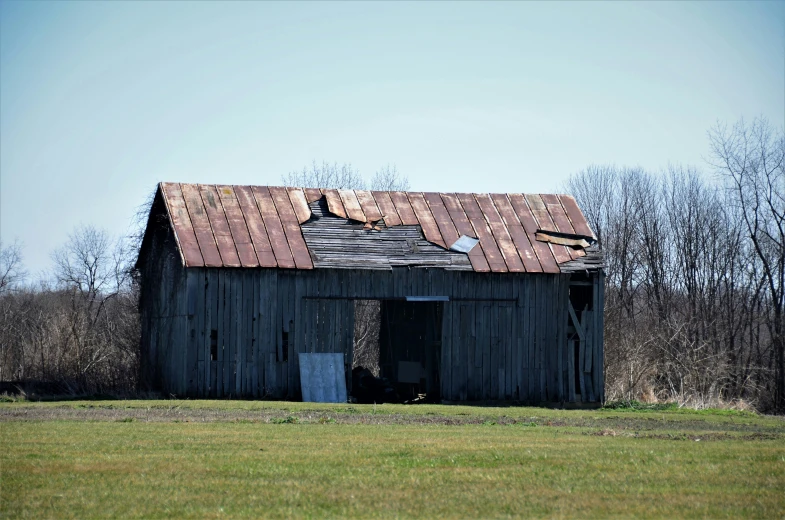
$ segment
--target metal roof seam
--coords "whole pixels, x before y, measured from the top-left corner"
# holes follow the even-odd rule
[[[543,272],[543,268],[538,257],[520,220],[511,203],[507,194],[502,193],[495,196],[491,195],[491,200],[496,208],[505,224],[512,239],[516,246],[516,250],[526,272]],[[536,265],[531,266],[532,270],[526,267],[527,262],[533,262],[527,256],[522,248],[519,248],[511,228],[516,226],[520,229],[514,234],[519,237],[522,235],[522,247],[524,248],[528,247],[529,252],[533,255],[533,261]],[[508,206],[509,211],[503,211],[496,199],[503,199]],[[507,223],[508,216],[512,221]]]
[[[462,206],[479,240],[484,252],[490,268],[492,272],[509,272],[501,252],[495,240],[488,240],[488,234],[493,237],[483,214],[481,218],[477,216],[477,211],[482,215],[482,211],[473,193],[460,193],[456,195]],[[476,207],[470,208],[467,206],[467,202],[473,203]],[[498,252],[498,258],[495,257]],[[483,224],[482,228],[479,223]]]
[[[251,230],[246,218],[246,216],[241,207],[236,193],[234,189],[234,184],[227,187],[229,187],[235,200],[237,201],[237,206],[244,223],[248,236],[251,247],[257,260],[257,265],[252,267],[257,267],[261,266],[261,262],[259,262],[259,256],[251,236]],[[230,227],[230,233],[231,231],[231,225]],[[238,253],[239,256],[239,250]]]
[[[281,211],[278,207],[278,203],[276,202],[276,198],[271,188],[274,188],[268,186],[268,191],[270,195],[273,205],[274,206],[284,234],[284,241],[294,264],[295,268],[297,268],[297,263],[294,258],[295,258],[294,251],[290,242],[289,237],[287,233],[287,227],[284,221],[281,217]],[[286,200],[291,204],[289,200],[287,194]]]
[[[469,236],[470,232],[473,238],[478,239],[478,244],[469,252],[469,256],[473,269],[477,272],[489,272],[490,268],[486,256],[477,236],[476,232],[471,224],[459,199],[454,193],[438,193],[451,219],[455,225],[458,233]],[[465,231],[461,231],[462,227]]]
[[[585,226],[587,231],[589,231],[589,235],[596,239],[596,236],[590,226],[587,220],[581,211],[581,215],[584,219],[584,222],[576,222],[570,215],[567,207],[564,202],[564,198],[572,198],[574,203],[577,209],[577,203],[574,198],[569,195],[563,194],[556,195],[565,213],[572,224],[575,231],[578,232],[578,226]]]
[[[540,194],[526,194],[525,198],[531,210],[534,215],[540,229],[557,229],[553,221],[546,204],[543,200]],[[569,253],[564,248],[564,246],[558,246],[548,243],[549,246],[558,264],[571,260]],[[532,207],[532,202],[536,202],[540,207]]]
[[[444,243],[447,249],[451,248],[460,237],[454,222],[444,206],[444,204],[438,193],[430,192],[424,192],[423,197],[433,216],[442,237]],[[433,198],[434,203],[430,202]],[[440,218],[440,216],[445,218]]]
[[[272,197],[273,203],[278,213],[284,232],[286,242],[296,268],[309,269],[313,268],[312,261],[310,257],[310,253],[304,240],[301,226],[297,218],[295,208],[285,188],[282,194],[276,187],[276,192],[281,194],[277,197],[270,188],[270,193]],[[302,262],[302,259],[296,250],[297,243],[296,243],[298,237],[301,241],[306,253],[308,253],[308,257],[306,262]],[[279,208],[279,204],[278,199],[280,199],[280,203],[284,208],[288,207],[291,212],[290,216],[294,216],[294,221],[290,222],[281,217],[283,212]],[[287,230],[290,223],[296,223],[297,231],[295,236],[291,236]],[[300,267],[300,262],[307,267]]]
[[[173,212],[166,194],[164,190],[164,182],[159,182],[159,189],[161,192],[167,212],[167,218],[173,231],[178,252],[181,259],[181,263],[183,267],[187,266],[183,248],[178,235],[178,231],[173,220]],[[187,206],[186,208],[186,214],[187,212]]]
[[[411,206],[427,240],[445,249],[449,248],[444,244],[444,240],[435,218],[422,192],[405,192]],[[419,215],[417,207],[421,207]],[[424,218],[427,222],[422,222]],[[427,237],[430,233],[431,238]]]
[[[372,193],[368,190],[354,190],[355,195],[366,218],[366,222],[378,222],[382,217],[382,213]],[[374,212],[369,214],[369,211]],[[378,216],[378,218],[372,218]]]
[[[574,228],[564,212],[559,199],[557,195],[547,194],[539,194],[542,200],[553,224],[557,232],[574,234]],[[580,256],[572,249],[565,246],[564,249],[569,255],[572,261]],[[560,210],[562,214],[558,214]]]
[[[232,251],[237,256],[238,262],[241,265],[239,258],[239,254],[233,237],[228,222],[218,190],[217,185],[211,184],[204,185],[199,185],[205,187],[205,191],[199,190],[206,210],[213,235],[217,245],[222,262],[225,267],[231,267],[231,265],[227,265],[227,259],[223,256],[231,256]],[[209,192],[210,187],[215,190],[216,206],[220,206],[220,213],[226,222],[226,225],[232,238],[231,248],[227,248],[227,251],[222,251],[221,244],[216,233],[216,227],[210,217],[210,213],[208,209],[208,203],[204,200],[206,196],[210,197],[204,193],[206,192],[211,195],[213,194]],[[215,207],[216,211],[219,211],[219,207]]]
[[[540,220],[535,212],[532,208],[530,202],[529,204],[528,195],[524,194],[524,201],[534,217],[536,223],[539,228],[542,228],[542,224]],[[558,258],[551,243],[543,243],[550,251],[557,265],[560,263]]]
[[[506,194],[516,214],[526,234],[544,273],[559,272],[558,263],[555,258],[552,251],[546,243],[537,242],[534,238],[534,234],[539,225],[536,218],[529,205],[524,194],[520,193]],[[528,217],[525,222],[524,216]]]
[[[240,203],[240,208],[249,231],[249,235],[251,236],[251,242],[257,257],[260,267],[277,267],[277,262],[275,259],[270,242],[269,235],[255,197],[251,188],[247,186],[250,197],[253,201],[253,209],[255,209],[259,217],[259,221],[265,234],[265,238],[270,246],[270,252],[273,256],[273,260],[274,266],[264,265],[264,251],[260,251],[257,246],[257,242],[254,238],[251,227],[248,222],[249,215],[248,217],[243,209],[243,205]],[[238,204],[240,199],[237,195],[237,186],[232,186],[232,190],[235,192],[235,196],[238,200]],[[253,211],[250,207],[248,211]]]
[[[200,184],[187,185],[187,186],[192,186],[196,191],[193,202],[201,205],[207,224],[207,230],[209,230],[210,242],[211,245],[215,246],[215,252],[221,264],[215,267],[223,266],[223,260],[221,256],[219,247],[203,200],[201,195]],[[191,212],[184,191],[183,194],[183,198],[186,204],[186,208],[192,223],[195,222],[194,216]],[[207,268],[207,261],[205,258],[205,253],[202,249],[202,244],[198,244],[198,235],[197,238],[197,242],[204,260]],[[182,191],[186,183],[181,183],[180,186]]]
[[[395,214],[394,218],[400,223],[396,225],[402,225],[402,220],[389,194],[389,191],[371,191],[372,196],[381,213],[381,208],[377,199],[377,194],[385,194],[389,200],[390,204],[389,205],[385,204],[387,206],[392,208],[392,210]],[[382,217],[385,221],[385,226],[390,227],[386,218],[388,216],[383,214]]]
[[[288,243],[286,239],[284,230],[276,209],[276,213],[275,217],[278,219],[278,223],[281,227],[280,231],[283,235],[286,246],[285,251],[281,252],[276,250],[282,246],[279,242],[273,240],[276,233],[272,231],[279,231],[276,229],[272,229],[271,225],[274,219],[268,224],[259,195],[264,196],[264,192],[257,193],[253,188],[257,188],[266,190],[266,194],[269,198],[269,202],[273,204],[273,209],[275,206],[272,196],[269,191],[269,188],[265,186],[254,186],[252,188],[252,192],[264,224],[270,241],[272,250],[278,267],[281,268],[289,268],[289,267],[282,265],[282,261],[287,259],[284,255],[287,251],[292,262],[292,268],[296,266]],[[283,258],[278,258],[280,253]]]
[[[563,212],[573,229],[576,234],[579,234],[578,227],[581,223],[577,223],[571,218],[569,214],[562,198],[565,195],[557,194],[556,197],[558,201],[562,208]],[[582,249],[576,251],[576,254],[579,258],[586,255],[586,251]]]
[[[213,185],[218,195],[218,203],[220,204],[221,210],[227,222],[227,226],[229,229],[230,235],[232,238],[232,245],[235,252],[242,267],[242,261],[241,257],[240,252],[237,246],[237,240],[234,235],[228,216],[226,212],[220,192],[219,185]],[[234,192],[232,189],[232,195]],[[246,226],[247,229],[247,223]]]
[[[475,198],[497,244],[507,267],[509,272],[526,272],[518,250],[503,219],[490,194],[475,194]],[[483,205],[487,205],[488,212],[483,209]],[[481,203],[478,197],[482,197],[483,202]],[[512,250],[516,251],[514,255],[510,252]],[[490,212],[495,212],[495,219],[494,216]],[[497,227],[497,231],[494,231],[494,227]]]
[[[463,203],[457,193],[453,194],[458,205],[461,209],[466,217],[469,224],[474,232],[474,236],[479,240],[480,236],[477,231],[473,223],[466,212],[466,208],[464,207]],[[481,241],[478,244],[485,260],[489,267],[489,271],[492,271],[488,257],[488,255]]]

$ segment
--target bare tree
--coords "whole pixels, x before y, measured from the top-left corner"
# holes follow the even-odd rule
[[[0,294],[12,289],[15,285],[24,280],[27,274],[23,267],[22,261],[21,244],[18,242],[5,246],[0,241]]]
[[[774,348],[775,388],[775,405],[778,411],[785,411],[785,131],[773,129],[767,119],[757,118],[750,124],[741,119],[730,128],[719,123],[709,132],[713,164],[718,175],[725,180],[736,204],[747,234],[762,268],[772,312],[769,324]]]
[[[371,189],[381,191],[406,191],[410,189],[408,178],[400,174],[394,164],[389,166],[389,164],[378,170],[374,175],[371,181]]]
[[[571,177],[565,188],[575,195],[594,229],[602,239],[607,268],[605,310],[606,395],[611,399],[667,399],[697,406],[707,406],[730,400],[752,401],[766,410],[771,404],[765,387],[774,381],[767,363],[772,351],[773,312],[766,296],[763,263],[754,255],[752,242],[746,239],[740,209],[729,202],[725,192],[694,168],[674,167],[657,175],[635,168],[594,166]]]
[[[345,163],[341,165],[324,162],[320,165],[314,161],[310,167],[305,167],[300,171],[294,171],[282,176],[282,181],[285,186],[342,189],[365,189],[369,186],[371,190],[388,191],[407,191],[410,187],[408,178],[400,173],[394,165],[387,165],[376,171],[370,182],[367,182],[359,172],[349,164]]]
[[[365,181],[356,169],[350,164],[345,163],[340,166],[336,163],[331,164],[324,162],[320,165],[314,161],[310,167],[304,167],[300,172],[294,171],[282,176],[282,181],[284,185],[289,186],[319,188],[352,189],[363,189],[365,186]]]

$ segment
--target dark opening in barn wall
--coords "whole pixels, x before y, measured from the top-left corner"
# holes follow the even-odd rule
[[[568,340],[573,358],[573,367],[578,367],[573,372],[573,382],[576,395],[581,396],[585,391],[585,385],[581,384],[583,368],[586,363],[582,363],[582,348],[585,344],[586,333],[581,324],[587,322],[585,313],[590,313],[593,309],[594,284],[590,280],[575,276],[571,281],[569,288],[569,300],[575,319],[571,317],[568,326]]]
[[[413,302],[402,300],[355,300],[354,305],[355,322],[352,361],[352,395],[360,402],[411,402],[438,401],[439,397],[443,302]]]
[[[397,391],[402,400],[407,401],[417,400],[438,401],[440,395],[441,349],[442,336],[443,302],[438,301],[418,302],[399,300],[383,300],[381,306],[380,351],[380,361],[381,375],[394,382]]]
[[[380,377],[379,355],[381,316],[381,300],[354,300],[354,307],[355,321],[354,330],[352,369],[365,368],[375,377]]]

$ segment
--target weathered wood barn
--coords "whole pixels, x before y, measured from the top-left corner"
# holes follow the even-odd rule
[[[356,299],[380,301],[379,365],[382,375],[395,384],[413,385],[415,391],[446,401],[516,400],[521,402],[596,403],[603,400],[603,260],[591,230],[572,196],[562,195],[426,193],[161,183],[155,196],[137,264],[142,290],[142,378],[151,387],[177,396],[301,398],[298,353],[343,353],[350,395]]]

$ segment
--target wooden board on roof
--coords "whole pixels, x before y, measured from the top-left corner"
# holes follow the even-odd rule
[[[347,214],[340,196],[338,190],[332,189],[326,189],[322,191],[327,201],[328,209],[331,213],[341,218],[348,218]]]
[[[354,190],[349,190],[339,189],[338,192],[346,212],[347,218],[361,222],[367,222],[366,216],[364,213]]]
[[[540,196],[542,200],[546,205],[547,210],[558,231],[564,233],[574,234],[575,232],[571,223],[565,212],[557,195],[541,194]],[[566,247],[566,249],[571,259],[575,259],[586,254],[581,251]]]
[[[206,267],[222,267],[223,263],[220,255],[218,249],[208,216],[199,190],[199,186],[195,184],[181,184],[182,192],[185,202],[201,253]]]
[[[514,243],[499,213],[489,195],[485,194],[478,194],[474,197],[485,217],[486,221],[489,225],[509,272],[525,272],[524,267]]]
[[[362,190],[355,190],[354,192],[363,212],[367,222],[377,222],[382,218],[382,214],[379,209],[370,191]]]
[[[291,201],[285,188],[275,187],[270,187],[269,190],[283,227],[296,268],[301,269],[312,269],[313,266],[308,249],[303,238],[297,216],[292,206]]]
[[[390,193],[381,191],[372,191],[371,193],[374,198],[374,200],[381,213],[387,227],[391,227],[401,225],[401,220],[390,197]]]
[[[320,189],[316,188],[304,188],[303,190],[305,194],[306,200],[309,204],[316,201],[322,199],[323,195]]]
[[[406,194],[419,223],[423,230],[426,240],[447,249],[447,247],[441,234],[431,211],[422,194],[417,192],[410,192]]]
[[[290,188],[286,188],[289,198],[298,220],[298,224],[301,224],[309,220],[311,216],[311,212],[307,200],[303,191],[301,188]]]
[[[596,238],[585,217],[578,207],[577,203],[573,197],[569,195],[559,195],[559,199],[576,233]]]
[[[296,268],[281,221],[271,195],[267,187],[252,186],[252,191],[259,208],[278,266],[282,268]]]
[[[479,240],[489,265],[492,272],[509,272],[506,264],[482,212],[476,200],[472,194],[459,193],[457,196]]]
[[[419,225],[419,222],[412,208],[408,198],[405,192],[395,191],[389,193],[392,201],[403,225]]]
[[[258,267],[259,265],[255,249],[254,249],[246,222],[232,186],[217,186],[217,191],[221,201],[235,247],[236,247],[239,259],[243,267]]]
[[[544,273],[559,273],[560,271],[556,260],[548,244],[535,240],[535,234],[539,226],[525,199],[524,195],[520,194],[508,194],[508,197],[521,223],[542,267]]]
[[[557,231],[556,226],[552,219],[545,203],[539,195],[535,194],[526,194],[525,197],[529,207],[537,222],[540,229]],[[562,263],[573,259],[565,246],[554,245],[550,245],[552,251],[557,263]]]
[[[241,267],[241,264],[222,205],[215,186],[211,185],[199,185],[199,189],[205,208],[224,267]]]
[[[528,237],[509,200],[505,194],[492,194],[491,197],[502,218],[524,266],[526,272],[542,272],[543,269],[540,263]]]
[[[456,195],[452,194],[442,193],[440,195],[447,211],[459,234],[477,238],[476,234],[463,209]],[[479,272],[489,272],[490,268],[482,248],[482,244],[478,244],[468,252],[468,256],[474,271]]]
[[[250,186],[234,186],[234,190],[241,210],[248,228],[251,240],[255,250],[260,267],[276,267],[277,263],[273,252],[272,247],[259,210],[259,208]]]
[[[192,267],[199,267],[204,266],[204,262],[183,196],[182,191],[179,184],[171,183],[160,183],[163,199],[168,208],[169,213],[174,230],[176,238],[179,244],[185,266]]]
[[[439,194],[430,192],[423,194],[439,229],[445,245],[447,248],[451,247],[460,236]]]

